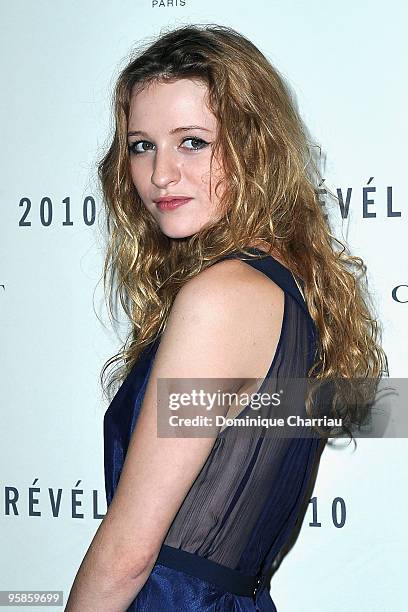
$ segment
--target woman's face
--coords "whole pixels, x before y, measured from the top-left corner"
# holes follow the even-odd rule
[[[134,185],[144,205],[158,223],[163,233],[171,238],[181,238],[190,236],[197,232],[208,222],[219,218],[218,204],[220,193],[215,194],[215,186],[218,178],[222,177],[222,167],[214,156],[212,170],[210,170],[211,145],[216,138],[217,120],[206,105],[204,99],[208,89],[205,85],[188,79],[182,79],[171,83],[155,83],[131,97],[130,111],[128,127],[128,138],[131,174]],[[165,196],[191,198],[187,202],[174,208],[160,206],[157,200]]]

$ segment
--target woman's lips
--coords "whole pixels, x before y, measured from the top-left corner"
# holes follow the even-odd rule
[[[187,198],[183,199],[176,199],[159,202],[155,203],[159,210],[172,210],[189,202],[192,198]]]

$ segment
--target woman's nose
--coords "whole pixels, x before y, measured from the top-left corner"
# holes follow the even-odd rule
[[[170,151],[161,151],[156,153],[154,162],[154,166],[151,181],[158,187],[163,187],[171,182],[178,182],[180,178],[181,173],[174,154]]]

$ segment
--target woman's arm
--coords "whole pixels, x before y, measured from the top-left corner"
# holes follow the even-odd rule
[[[265,332],[272,342],[275,334],[277,343],[280,327],[280,308],[273,308],[282,298],[282,291],[267,279],[246,265],[235,261],[224,261],[204,271],[189,281],[180,291],[175,300],[153,364],[140,413],[132,435],[117,489],[107,512],[94,537],[76,576],[67,604],[66,612],[124,612],[145,583],[153,567],[167,532],[185,497],[202,468],[215,442],[215,437],[205,438],[157,437],[157,378],[209,378],[224,379],[221,391],[230,392],[237,391],[237,381],[256,375],[254,371],[254,358]],[[254,303],[254,294],[260,296],[261,304]]]

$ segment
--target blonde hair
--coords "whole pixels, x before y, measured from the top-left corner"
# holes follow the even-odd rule
[[[134,51],[117,79],[113,97],[115,131],[109,147],[97,166],[106,208],[106,220],[109,238],[104,269],[104,284],[110,310],[113,303],[114,287],[133,327],[122,349],[105,363],[101,375],[102,386],[106,369],[115,362],[124,362],[110,379],[108,387],[124,379],[136,362],[141,351],[161,334],[178,291],[188,280],[229,252],[244,249],[255,239],[265,241],[279,254],[287,267],[303,280],[305,298],[318,332],[318,345],[314,364],[308,376],[321,380],[332,378],[379,378],[387,368],[387,359],[379,343],[380,330],[365,294],[366,268],[361,258],[348,254],[346,246],[333,235],[318,198],[317,189],[322,180],[305,128],[295,108],[283,78],[254,44],[231,28],[213,24],[199,24],[167,31],[141,45]],[[217,190],[225,185],[219,204],[222,216],[189,238],[173,240],[164,235],[138,195],[131,178],[127,134],[131,95],[153,82],[170,82],[185,78],[204,82],[208,89],[208,105],[218,121],[218,131],[211,156],[220,155],[225,173],[216,186]],[[344,411],[345,423],[359,422],[364,412],[363,406],[349,406]]]

